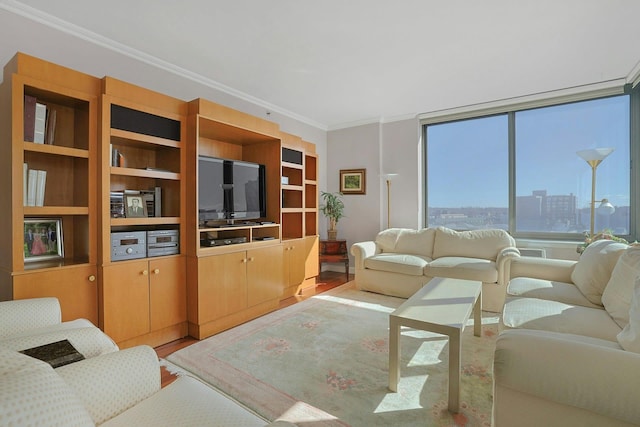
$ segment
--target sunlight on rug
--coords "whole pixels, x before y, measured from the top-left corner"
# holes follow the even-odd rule
[[[306,415],[291,420],[302,427],[328,425],[377,426],[491,426],[493,353],[499,320],[496,313],[483,313],[483,337],[473,337],[473,327],[465,328],[462,343],[461,408],[460,414],[450,414],[447,409],[448,371],[448,341],[445,336],[411,329],[403,329],[401,341],[401,378],[397,394],[388,391],[388,315],[405,300],[356,290],[351,282],[340,287],[242,325],[187,347],[169,356],[168,361],[196,375],[271,421],[301,404],[306,406]],[[326,419],[326,413],[337,417],[340,421]]]

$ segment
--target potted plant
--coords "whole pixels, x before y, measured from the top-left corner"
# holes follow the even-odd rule
[[[320,208],[321,212],[329,219],[328,240],[336,240],[337,234],[337,224],[340,218],[344,217],[344,204],[341,198],[343,193],[330,193],[322,191],[321,194],[324,204]]]

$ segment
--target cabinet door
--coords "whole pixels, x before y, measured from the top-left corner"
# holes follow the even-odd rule
[[[103,283],[102,287],[103,309],[103,331],[118,343],[150,332],[149,297],[149,276],[147,259],[142,261],[117,263],[103,268]]]
[[[248,306],[250,307],[266,301],[279,298],[283,293],[283,259],[281,246],[273,246],[247,251],[247,262]]]
[[[199,258],[198,266],[198,319],[200,324],[205,323],[242,310],[247,307],[246,252],[241,252]]]
[[[186,321],[186,286],[185,279],[186,275],[185,264],[185,258],[181,256],[167,258],[153,259],[149,260],[150,314],[151,330],[157,330],[184,322]]]
[[[13,279],[13,299],[20,299],[44,297],[57,297],[61,306],[63,321],[73,320],[79,318],[85,318],[98,325],[96,266],[79,266],[65,269],[34,272],[15,275]]]
[[[305,238],[305,278],[307,279],[315,277],[319,275],[319,240],[318,236],[310,236]]]
[[[292,239],[284,242],[284,268],[285,274],[284,281],[290,286],[298,285],[304,281],[305,277],[305,259],[306,251],[304,239]]]

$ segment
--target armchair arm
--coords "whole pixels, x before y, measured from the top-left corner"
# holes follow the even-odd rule
[[[498,253],[496,261],[496,266],[498,275],[497,285],[505,285],[508,283],[510,276],[510,266],[512,259],[520,257],[520,251],[515,247],[508,247],[503,249]]]
[[[571,275],[577,262],[572,260],[555,259],[531,257],[519,257],[521,258],[511,260],[510,267],[510,274],[507,278],[524,277],[529,277],[568,283],[572,283]]]
[[[99,425],[132,407],[160,390],[161,384],[160,365],[155,351],[150,346],[138,346],[74,363],[57,368],[56,372],[76,391],[95,423]]]
[[[494,361],[495,400],[494,413],[497,426],[501,420],[502,411],[523,414],[527,413],[526,408],[501,407],[502,390],[506,401],[512,393],[529,395],[544,402],[549,402],[549,411],[542,411],[537,416],[538,422],[548,416],[552,421],[556,407],[578,408],[603,417],[634,424],[640,423],[640,406],[637,401],[637,386],[640,382],[640,354],[622,350],[616,343],[574,335],[531,330],[510,330],[502,333],[497,340]],[[553,425],[545,421],[542,425]]]
[[[57,324],[61,323],[61,309],[57,298],[50,297],[46,298],[37,298],[7,301],[0,302],[0,338],[7,337],[20,334],[29,330]]]
[[[364,269],[364,260],[378,252],[377,246],[374,241],[367,241],[363,242],[359,242],[352,245],[350,249],[351,254],[354,256],[354,263],[357,271],[359,269]]]

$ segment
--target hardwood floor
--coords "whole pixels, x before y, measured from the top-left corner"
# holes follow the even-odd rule
[[[295,295],[280,302],[280,309],[300,302],[314,295],[322,293],[341,285],[348,281],[345,273],[334,272],[330,271],[325,271],[320,274],[316,281],[316,286],[315,290],[306,292],[302,295]],[[164,358],[172,353],[197,342],[197,339],[190,337],[180,339],[155,348],[156,352],[160,358]],[[176,377],[168,372],[163,367],[161,376],[162,388],[174,381]],[[349,274],[349,280],[353,280],[354,274]]]

